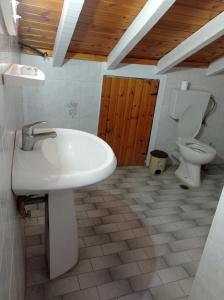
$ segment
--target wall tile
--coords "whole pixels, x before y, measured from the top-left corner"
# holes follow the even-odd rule
[[[42,57],[26,55],[22,54],[22,63],[39,67],[46,74],[46,81],[43,87],[31,88],[27,87],[23,89],[24,107],[24,118],[26,123],[42,119],[48,119],[50,127],[58,127],[85,130],[85,131],[96,134],[97,132],[100,101],[101,67],[101,63],[75,60],[70,60],[66,62],[62,68],[56,68],[52,67],[52,59],[50,58],[44,61]]]
[[[0,81],[0,168],[1,172],[0,191],[0,299],[20,300],[24,300],[24,270],[23,235],[22,237],[23,227],[22,222],[16,211],[15,199],[11,191],[11,172],[14,141],[14,134],[16,129],[22,126],[23,119],[22,104],[22,89],[17,87],[4,85]],[[19,63],[20,59],[20,55],[15,43],[12,38],[5,34],[6,35],[0,35],[0,75],[5,71],[10,63]]]

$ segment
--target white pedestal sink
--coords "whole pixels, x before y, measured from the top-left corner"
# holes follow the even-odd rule
[[[32,151],[25,151],[21,150],[21,131],[17,131],[16,135],[12,174],[12,189],[17,196],[21,195],[48,194],[48,233],[49,235],[47,248],[48,252],[49,269],[50,279],[54,278],[62,274],[71,268],[77,263],[78,257],[78,245],[77,226],[75,214],[74,199],[75,195],[73,189],[89,185],[100,181],[106,178],[112,174],[116,167],[116,158],[110,146],[96,136],[91,134],[76,130],[66,129],[54,129],[57,133],[57,137],[53,139],[47,139],[36,143]]]

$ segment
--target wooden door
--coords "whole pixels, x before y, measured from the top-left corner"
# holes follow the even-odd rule
[[[144,165],[145,160],[148,148],[156,101],[159,82],[158,80],[150,80],[119,77],[111,77],[105,76],[103,80],[103,84],[98,134],[103,139],[111,146],[115,153],[118,161],[118,166],[137,165]]]

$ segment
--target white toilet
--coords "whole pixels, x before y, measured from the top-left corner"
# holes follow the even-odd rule
[[[189,186],[195,187],[199,187],[201,182],[201,174],[200,176],[201,169],[201,165],[206,164],[212,161],[215,157],[216,153],[215,149],[199,141],[195,138],[199,132],[201,127],[203,115],[200,107],[196,105],[190,105],[184,112],[179,120],[177,129],[178,137],[177,143],[180,153],[180,164],[175,174],[182,182]]]

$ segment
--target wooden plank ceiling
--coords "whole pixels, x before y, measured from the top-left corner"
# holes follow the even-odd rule
[[[59,22],[63,4],[63,0],[21,0],[18,8],[18,12],[21,16],[19,27],[19,37],[21,41],[35,47],[40,48],[38,49],[52,50],[54,45],[57,30]]]
[[[74,53],[74,56],[82,58],[92,58],[98,60],[105,60],[122,35],[147,1],[145,0],[86,0],[71,42],[68,50],[70,58]],[[161,19],[157,24],[125,58],[124,62],[156,64],[158,60],[216,16],[224,11],[224,1],[218,0],[178,0],[171,8]],[[62,8],[63,0],[20,0],[19,13],[22,17],[19,32],[20,40],[40,49],[52,51]],[[224,55],[224,38],[220,38],[182,63],[181,65],[192,66],[206,66],[211,62]]]

